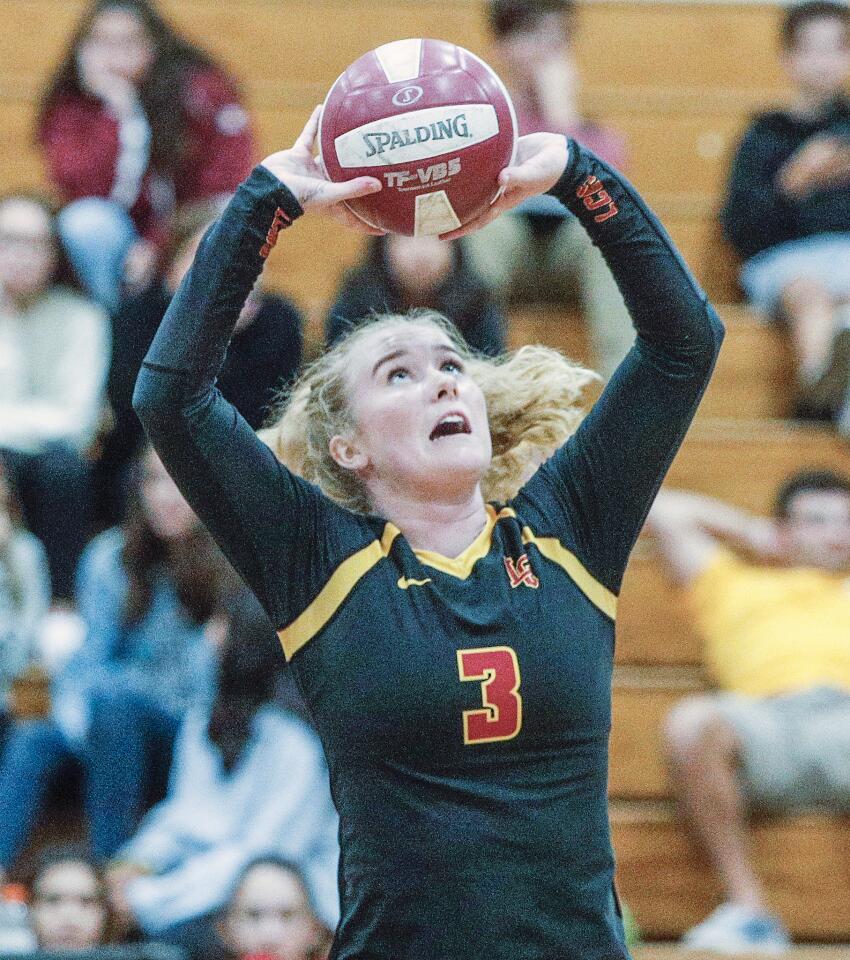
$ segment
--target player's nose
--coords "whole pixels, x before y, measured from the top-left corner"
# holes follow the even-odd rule
[[[457,380],[455,376],[444,371],[434,371],[433,378],[433,396],[435,400],[441,400],[456,397],[458,394],[458,387]]]

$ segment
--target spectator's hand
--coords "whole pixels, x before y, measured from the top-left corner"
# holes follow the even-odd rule
[[[305,127],[292,148],[272,154],[261,163],[282,182],[293,194],[306,212],[316,211],[329,215],[344,225],[358,232],[373,235],[383,235],[385,231],[370,227],[344,206],[344,202],[378,192],[382,187],[381,181],[371,177],[359,177],[344,183],[332,183],[326,176],[320,159],[314,156],[321,111],[321,107],[316,107]]]
[[[124,264],[124,287],[126,292],[132,295],[144,289],[152,280],[155,272],[159,256],[158,250],[154,244],[144,239],[140,239],[133,243],[128,252]]]
[[[84,43],[80,48],[77,57],[78,72],[81,85],[85,91],[107,104],[119,118],[130,116],[139,110],[139,100],[137,88],[124,77],[117,74],[109,68],[99,50]]]
[[[545,192],[555,185],[565,171],[568,157],[567,139],[563,135],[547,133],[538,133],[520,137],[517,143],[517,150],[514,164],[504,169],[499,176],[502,192],[485,213],[458,229],[442,235],[442,240],[453,240],[473,232],[488,224],[501,214],[515,207],[531,197]]]
[[[105,879],[107,895],[117,926],[123,931],[131,929],[135,924],[135,917],[129,901],[127,890],[132,881],[147,874],[146,870],[140,865],[126,862],[115,862],[107,867],[105,874]]]
[[[845,139],[830,135],[822,135],[808,139],[780,168],[776,178],[777,186],[788,197],[794,199],[802,199],[816,191],[850,181],[850,143]]]

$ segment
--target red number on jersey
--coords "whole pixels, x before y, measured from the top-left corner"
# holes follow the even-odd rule
[[[463,726],[464,744],[470,744],[509,740],[518,734],[522,725],[522,699],[518,692],[520,684],[519,664],[514,650],[506,645],[457,651],[458,668],[461,681],[480,681],[484,709],[463,710]]]

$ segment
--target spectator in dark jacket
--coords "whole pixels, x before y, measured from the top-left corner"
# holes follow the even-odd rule
[[[363,262],[345,277],[326,321],[325,333],[328,343],[333,343],[359,321],[373,313],[395,313],[418,307],[431,307],[450,317],[472,348],[488,355],[497,355],[505,350],[505,318],[484,285],[468,266],[463,243],[446,243],[435,237],[411,237],[388,235],[371,239]]]
[[[832,419],[846,417],[847,382],[850,377],[850,318],[840,304],[850,298],[850,102],[843,92],[850,72],[850,9],[837,0],[809,0],[788,10],[782,29],[782,62],[795,90],[789,107],[759,115],[744,135],[735,158],[722,218],[726,234],[745,261],[740,280],[753,305],[788,323],[797,365],[799,414]]]
[[[112,413],[112,428],[103,440],[101,455],[95,469],[95,482],[101,523],[115,524],[123,517],[127,469],[144,442],[143,431],[131,405],[132,392],[143,359],[173,295],[190,266],[204,233],[218,211],[208,205],[200,205],[185,211],[178,219],[166,255],[165,273],[139,293],[123,300],[113,320],[112,355],[107,391]],[[302,358],[302,317],[293,303],[284,297],[264,292],[258,286],[247,300],[217,385],[253,428],[261,427],[281,388],[294,377]]]
[[[232,192],[251,168],[254,149],[249,119],[233,81],[205,52],[179,35],[160,15],[151,0],[94,0],[82,17],[60,66],[50,81],[42,101],[37,135],[44,152],[49,176],[67,202],[59,226],[75,268],[91,295],[111,311],[117,306],[122,280],[137,286],[150,277],[174,208]]]

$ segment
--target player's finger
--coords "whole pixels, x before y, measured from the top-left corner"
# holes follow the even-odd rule
[[[370,195],[379,192],[382,188],[382,183],[379,179],[372,177],[358,177],[349,181],[338,183],[328,181],[323,184],[322,199],[329,204],[334,204]]]
[[[312,112],[310,117],[295,142],[294,148],[302,149],[311,154],[313,153],[315,141],[317,136],[322,110],[322,105],[317,105]]]

